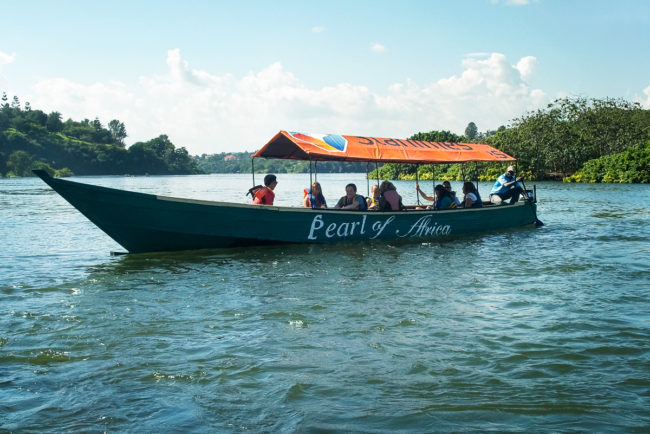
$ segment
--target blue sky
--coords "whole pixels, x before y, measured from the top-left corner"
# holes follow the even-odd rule
[[[318,133],[332,133],[402,138],[417,132],[444,128],[460,134],[471,120],[483,131],[509,124],[510,120],[564,96],[625,98],[650,108],[650,1],[634,0],[607,1],[493,0],[440,1],[336,1],[119,1],[105,2],[0,0],[0,90],[42,110],[62,112],[64,119],[98,118],[105,124],[113,118],[126,123],[127,144],[167,134],[177,146],[184,146],[193,154],[256,150],[281,129]]]

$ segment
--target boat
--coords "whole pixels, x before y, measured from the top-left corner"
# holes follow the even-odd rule
[[[52,177],[44,170],[34,170],[35,174],[99,228],[130,253],[187,250],[289,243],[317,243],[354,242],[370,240],[401,240],[425,242],[461,235],[532,225],[537,222],[535,196],[514,204],[479,208],[436,211],[412,208],[405,211],[351,211],[259,205],[187,199],[115,189]],[[425,141],[337,135],[318,135],[281,131],[251,157],[308,160],[316,165],[318,161],[346,161],[422,163],[463,163],[473,161],[494,161],[513,162],[514,158],[488,145],[478,144],[430,142]]]

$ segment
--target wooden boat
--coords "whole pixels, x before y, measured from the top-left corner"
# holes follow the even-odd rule
[[[121,190],[54,178],[40,169],[33,172],[92,222],[130,253],[197,249],[285,243],[326,243],[371,240],[398,240],[429,241],[446,237],[529,225],[536,223],[536,202],[533,197],[513,205],[440,211],[410,210],[397,212],[322,210],[302,208],[229,203],[177,198]],[[281,131],[252,157],[303,159],[314,161],[392,161],[426,163],[481,161],[515,161],[511,157],[487,145],[443,143],[349,136],[314,136]]]

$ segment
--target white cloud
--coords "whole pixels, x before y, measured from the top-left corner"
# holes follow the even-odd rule
[[[375,52],[376,53],[382,53],[386,50],[385,46],[382,45],[378,43],[373,43],[371,46],[371,51]]]
[[[524,81],[527,81],[531,79],[535,71],[537,64],[537,59],[532,56],[526,56],[519,60],[519,61],[516,65],[516,69],[519,71],[521,76]]]
[[[11,63],[15,61],[15,54],[10,55],[0,51],[0,66],[2,66]]]
[[[636,101],[640,103],[644,108],[649,109],[650,109],[650,85],[643,90],[645,97],[636,98]]]
[[[321,33],[325,31],[325,27],[321,26],[315,26],[311,29],[313,33]]]
[[[132,89],[119,82],[82,84],[59,78],[42,80],[33,87],[33,95],[27,96],[32,105],[45,111],[60,111],[65,118],[81,119],[98,117],[105,126],[112,118],[124,122],[128,132],[127,144],[150,139],[166,133],[177,147],[184,146],[193,154],[256,150],[281,129],[392,137],[407,137],[417,132],[444,128],[461,134],[471,120],[483,131],[493,129],[526,112],[547,103],[549,98],[542,90],[531,88],[526,81],[536,63],[534,57],[524,57],[513,66],[503,54],[477,55],[465,57],[460,74],[421,84],[409,80],[392,84],[388,89],[378,92],[360,84],[342,83],[320,88],[310,88],[278,62],[244,76],[218,75],[192,68],[181,56],[180,50],[176,49],[167,52],[167,70],[165,74],[140,77],[139,84]]]
[[[14,62],[16,57],[14,53],[10,55],[0,51],[0,83],[1,83],[6,80],[3,74],[4,65],[6,65]]]

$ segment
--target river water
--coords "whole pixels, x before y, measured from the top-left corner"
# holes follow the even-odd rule
[[[112,256],[108,253],[123,250],[38,179],[0,179],[0,431],[37,432],[245,432],[458,432],[468,431],[585,432],[648,432],[650,425],[650,187],[646,185],[587,185],[538,183],[538,216],[546,225],[423,244],[362,243],[317,246],[289,245],[241,249]],[[82,182],[173,196],[245,202],[244,192],[251,184],[250,174],[169,177],[75,177]],[[276,204],[298,205],[309,175],[279,175]],[[365,194],[363,174],[318,175],[331,205],[342,195],[346,183],[354,180]],[[413,182],[395,182],[406,203],[414,203]],[[481,183],[480,192],[486,197],[490,186]],[[422,189],[431,194],[430,181]]]

